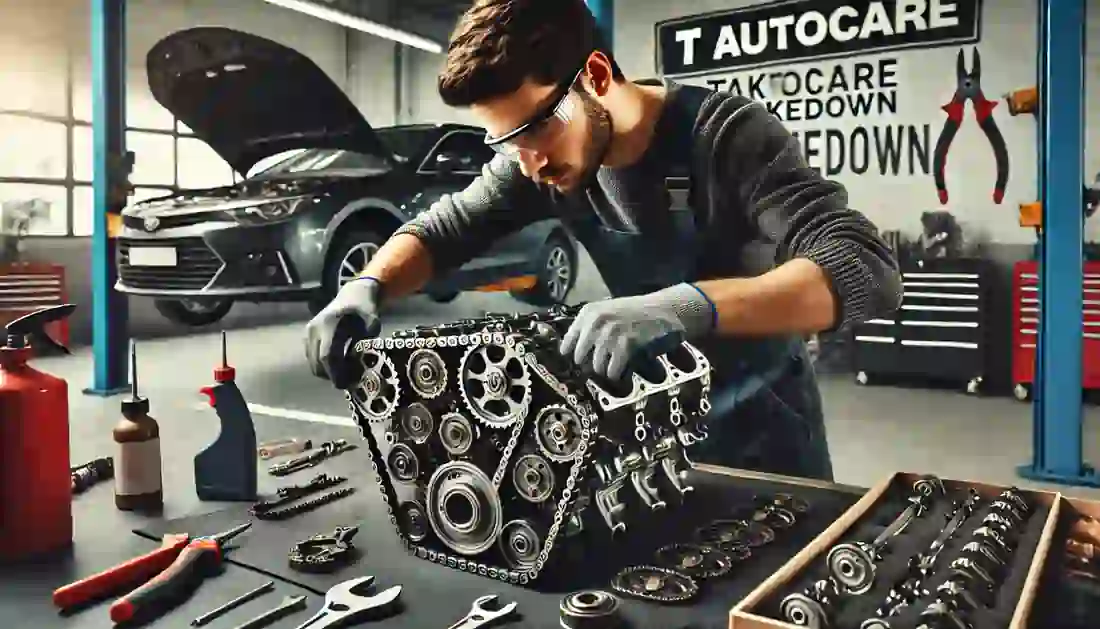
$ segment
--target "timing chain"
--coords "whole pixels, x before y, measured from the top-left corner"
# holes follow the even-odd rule
[[[254,517],[260,520],[270,521],[275,520],[284,520],[312,510],[352,495],[355,491],[355,487],[346,487],[322,494],[310,499],[289,506],[253,513]]]
[[[412,555],[461,571],[477,574],[513,584],[525,584],[536,579],[545,565],[576,496],[574,492],[581,472],[591,455],[591,445],[595,442],[598,418],[588,403],[539,363],[536,355],[528,351],[524,343],[516,349],[533,371],[580,416],[582,428],[582,439],[541,551],[534,567],[525,571],[509,570],[487,565],[474,560],[428,549],[414,542],[403,533],[396,514],[397,500],[396,492],[381,468],[383,457],[378,442],[371,429],[370,420],[365,417],[354,402],[350,391],[344,391],[350,411],[368,445],[367,452],[390,522],[406,550]],[[418,336],[414,338],[365,339],[357,344],[356,351],[415,348],[460,347],[473,347],[483,344],[515,344],[515,338],[495,331],[451,336]],[[525,422],[517,421],[502,455],[504,460],[494,475],[494,485],[499,485],[507,468],[507,463],[520,439]]]

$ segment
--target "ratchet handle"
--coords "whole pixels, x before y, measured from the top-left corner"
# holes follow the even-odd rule
[[[189,541],[187,535],[167,536],[164,541],[165,545],[151,552],[57,589],[53,594],[53,602],[59,609],[69,609],[143,583],[169,567]]]
[[[133,619],[155,616],[180,603],[192,594],[206,577],[221,563],[221,548],[216,540],[207,538],[194,540],[185,548],[168,568],[140,587],[114,603],[110,609],[110,618],[116,623],[125,622]]]

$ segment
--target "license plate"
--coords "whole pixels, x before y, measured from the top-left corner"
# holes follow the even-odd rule
[[[177,252],[175,248],[167,247],[131,247],[129,250],[129,265],[134,266],[157,267],[173,267],[177,266],[178,262]]]

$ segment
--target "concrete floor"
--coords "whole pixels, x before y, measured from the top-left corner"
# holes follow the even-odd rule
[[[867,487],[894,470],[933,473],[943,477],[1035,486],[1016,477],[1015,466],[1031,459],[1031,406],[1003,398],[975,398],[951,391],[855,385],[848,376],[825,376],[821,382],[837,481]],[[303,320],[231,332],[229,339],[230,362],[237,368],[239,386],[254,407],[255,422],[271,421],[272,416],[339,422],[348,416],[346,401],[325,381],[312,377],[304,363],[302,344]],[[179,338],[138,341],[139,379],[142,394],[151,398],[153,415],[166,425],[176,418],[193,423],[187,430],[209,432],[212,439],[217,429],[214,414],[194,412],[204,403],[197,390],[211,381],[213,368],[219,359],[219,335],[210,333]],[[82,395],[80,390],[91,382],[92,362],[90,349],[79,349],[72,356],[39,360],[38,367],[66,378],[71,386],[71,415],[74,462],[105,455],[111,448],[109,427],[117,413],[119,398],[106,400]],[[417,297],[397,306],[386,315],[388,329],[479,315],[485,311],[516,311],[518,303],[504,295],[468,295],[445,307]],[[1086,408],[1085,459],[1100,463],[1100,408]],[[1070,495],[1100,499],[1100,489],[1046,486]]]

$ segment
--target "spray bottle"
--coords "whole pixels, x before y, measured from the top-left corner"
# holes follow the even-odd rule
[[[73,532],[71,493],[68,391],[66,381],[35,369],[27,364],[32,355],[50,349],[67,354],[68,350],[46,334],[45,325],[67,318],[76,309],[75,305],[67,304],[43,309],[10,322],[5,326],[6,342],[0,350],[0,498],[0,561],[14,561],[64,549],[71,545]]]
[[[155,512],[163,508],[162,466],[158,424],[149,414],[150,402],[139,394],[135,343],[131,343],[130,360],[132,389],[129,399],[123,401],[121,407],[122,418],[113,429],[113,438],[116,443],[115,470],[115,502],[118,509],[126,511]]]
[[[220,421],[220,434],[214,442],[194,458],[196,493],[201,500],[228,501],[255,501],[257,497],[257,443],[253,421],[248,406],[235,382],[235,369],[228,364],[226,334],[222,331],[221,340],[222,361],[220,366],[214,370],[215,385],[199,390],[208,397],[208,403],[215,409]]]

